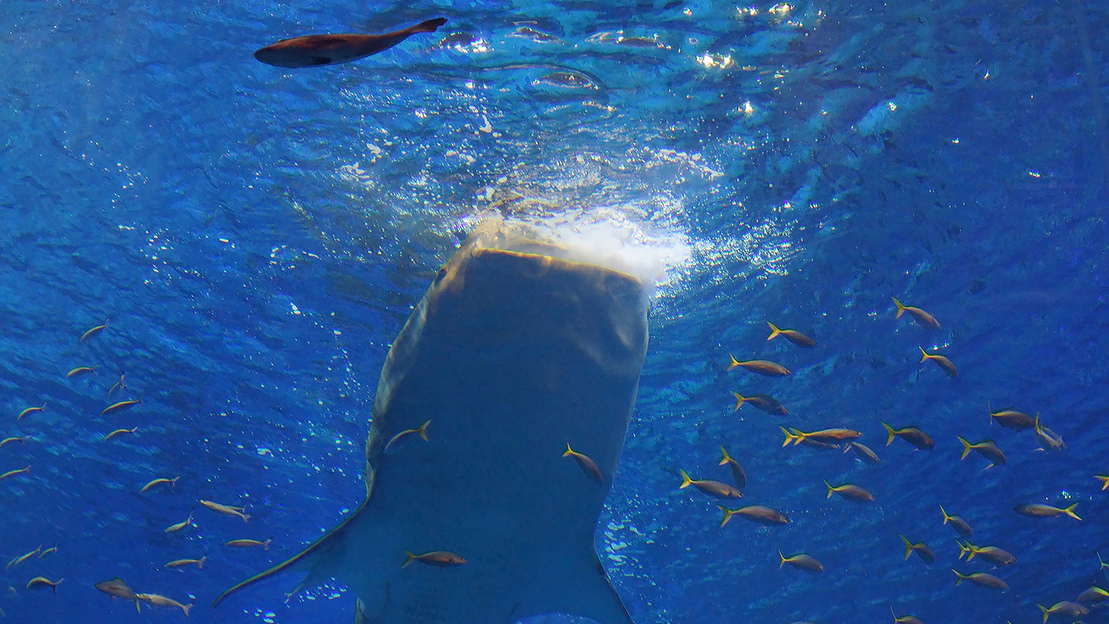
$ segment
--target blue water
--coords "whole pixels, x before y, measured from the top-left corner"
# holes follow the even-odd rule
[[[298,579],[284,576],[207,609],[220,590],[298,551],[361,502],[364,442],[378,373],[389,345],[432,276],[483,207],[512,211],[617,205],[648,226],[679,235],[692,249],[690,261],[672,269],[651,310],[651,344],[622,461],[596,537],[605,566],[637,623],[890,621],[890,607],[928,622],[1041,622],[1036,604],[1069,600],[1099,580],[1097,550],[1109,557],[1109,495],[1092,476],[1109,472],[1108,254],[1109,104],[1109,6],[1096,2],[796,2],[786,14],[710,1],[437,3],[65,2],[6,0],[0,8],[0,290],[5,330],[0,337],[0,435],[32,438],[0,449],[0,472],[32,465],[31,473],[0,481],[0,559],[56,545],[58,553],[0,571],[0,607],[13,622],[178,621],[178,610],[143,610],[96,592],[92,583],[119,575],[135,588],[197,603],[190,622],[348,622],[354,597],[337,584],[283,601]],[[384,32],[434,16],[448,17],[446,27],[354,64],[294,71],[262,65],[250,53],[276,39],[315,32]],[[715,502],[679,486],[678,470],[726,481],[718,461],[721,442],[747,468],[746,501],[779,507],[793,521],[769,529],[737,519],[722,529]],[[954,581],[951,570],[988,571],[987,564],[956,562],[955,532],[941,524],[940,504],[972,522],[976,544],[1000,546],[1016,554],[1005,594]],[[883,460],[874,468],[837,453],[782,446],[780,427],[857,427]],[[1067,441],[1065,453],[1038,453],[1035,437],[990,425],[986,403],[1036,413]],[[977,454],[960,461],[958,436],[996,439],[1010,461],[990,470]],[[725,370],[730,356],[779,360],[796,373],[780,380]],[[196,527],[166,535],[202,498],[248,507],[250,524],[195,508]],[[928,452],[885,439],[881,421],[925,428],[937,442]],[[731,391],[772,394],[789,408],[787,418],[733,406]],[[766,320],[806,331],[821,343],[809,351],[766,339]],[[1083,520],[1025,518],[1011,509],[1024,501],[1076,507]],[[894,316],[891,295],[932,312],[943,326],[934,333]],[[825,498],[824,481],[857,483],[876,494],[872,506]],[[812,553],[827,567],[821,576],[778,567],[778,551]],[[109,389],[122,372],[135,409],[101,417]],[[919,361],[918,346],[942,350],[959,368],[956,380]],[[902,533],[932,545],[937,562],[903,561]],[[272,550],[231,550],[223,541],[274,537]],[[168,560],[206,555],[205,570],[164,570]],[[65,579],[56,592],[24,590],[36,575]],[[142,484],[156,477],[181,477],[176,486],[139,494]],[[96,365],[96,375],[67,380],[67,370]],[[107,318],[108,328],[83,344],[77,338]],[[103,442],[118,427],[138,427],[137,434]],[[17,422],[19,411],[45,402],[46,409]]]

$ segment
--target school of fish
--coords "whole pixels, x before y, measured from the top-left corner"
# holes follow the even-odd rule
[[[940,505],[938,521],[951,526],[960,539],[953,540],[958,547],[957,560],[979,560],[994,567],[989,571],[965,572],[953,568],[956,587],[965,581],[995,591],[1007,591],[1008,583],[995,574],[1017,563],[1017,556],[998,546],[972,544],[973,530],[969,524]],[[807,432],[781,423],[778,427],[784,435],[783,447],[802,445],[817,449],[842,449],[843,453],[853,452],[859,461],[872,465],[881,465],[881,458],[870,448],[857,440],[864,435],[858,430],[836,427]],[[986,408],[991,422],[1017,433],[1031,429],[1042,452],[1063,452],[1067,447],[1061,437],[1041,422],[1039,413],[1032,415],[1012,407],[995,410],[987,403]],[[679,490],[691,486],[714,498],[741,498],[749,476],[740,464],[722,445],[723,458],[719,464],[729,466],[736,486],[708,479],[694,480],[682,469]],[[1045,624],[1051,619],[1074,622],[1089,612],[1090,607],[1109,599],[1109,592],[1097,585],[1099,575],[1090,588],[1070,600],[1057,601],[1050,606],[1036,602]],[[917,451],[933,451],[937,446],[936,441],[914,422],[898,426],[882,421],[888,447],[899,438]],[[736,515],[748,520],[770,526],[788,523],[786,515],[765,505],[747,505],[735,509],[717,504],[724,514],[721,527]],[[989,461],[983,470],[1005,465],[1009,460],[996,441],[988,439],[973,442],[958,434],[962,450],[958,460],[965,460],[972,452]],[[1076,521],[1083,520],[1076,512],[1078,502],[1059,506],[1030,502],[1016,505],[1012,510],[998,508],[997,513],[1014,512],[1032,518],[1068,517]],[[735,401],[732,411],[737,412],[746,404],[771,415],[786,417],[790,415],[788,408],[770,395],[732,391]],[[787,377],[794,373],[779,362],[757,359],[741,361],[732,354],[725,371],[729,373],[740,369],[766,377]],[[906,305],[894,296],[895,321],[907,316],[923,330],[938,330],[942,326],[932,314],[919,307]],[[835,496],[859,504],[875,503],[875,496],[862,486],[851,483],[834,484],[824,480],[828,498]],[[823,564],[812,554],[802,553],[787,556],[778,550],[779,569],[787,565],[809,573],[825,572]],[[781,337],[796,346],[808,349],[817,348],[818,342],[799,330],[781,328],[768,321],[770,332],[767,341]],[[915,554],[926,565],[935,564],[936,554],[929,545],[902,534],[905,561]],[[921,366],[931,362],[950,379],[959,376],[955,364],[945,355],[919,347]],[[894,605],[890,604],[895,623],[924,624],[914,615],[898,615]],[[1093,475],[1103,491],[1109,489],[1109,475]],[[1100,566],[1097,573],[1109,568],[1101,559],[1100,553],[1096,553]]]
[[[186,618],[196,599],[190,592],[188,602],[182,602],[161,594],[136,592],[121,578],[117,577],[94,583],[96,589],[112,598],[121,598],[133,603],[140,612],[142,604],[179,609]],[[46,589],[56,594],[65,578],[51,579],[34,573],[31,569],[37,561],[50,557],[58,552],[58,545],[45,548],[41,544],[32,550],[12,557],[5,566],[6,572],[19,574],[25,569],[28,577],[25,587],[27,592]],[[116,395],[128,390],[123,374],[114,379],[103,396],[106,405],[97,416],[106,423],[109,418],[131,418],[132,411],[141,406],[143,397],[122,399]],[[247,522],[251,516],[242,508],[193,497],[195,504],[187,510],[187,518],[166,528],[164,534],[173,534],[196,526],[193,513],[196,505],[218,514],[239,518]],[[64,374],[64,378],[86,390],[95,388],[97,366],[75,366]],[[135,490],[139,495],[154,496],[166,489],[176,490],[180,476],[154,478]],[[204,571],[207,555],[196,558],[181,558],[166,562],[161,568],[182,571],[191,568]],[[240,537],[226,541],[225,545],[231,549],[258,549],[268,552],[272,539],[258,540]],[[39,405],[33,405],[22,410],[14,419],[18,426],[28,426],[34,419],[47,412],[48,400]],[[140,427],[116,428],[103,436],[102,442],[120,443],[128,436],[138,436]],[[108,329],[108,321],[86,330],[76,342],[80,344],[90,343]],[[0,481],[19,478],[33,478],[32,465],[0,473]],[[39,439],[32,435],[13,435],[0,440],[0,449],[15,444],[23,445]],[[13,585],[8,592],[15,593],[17,589]]]
[[[436,18],[393,32],[379,35],[363,34],[336,34],[303,36],[284,40],[257,50],[254,55],[258,61],[271,65],[290,68],[310,67],[349,62],[387,50],[415,34],[433,32],[448,20]],[[187,618],[195,600],[190,592],[187,604],[159,594],[135,592],[119,577],[95,583],[95,588],[111,597],[133,601],[137,610],[144,603],[153,606],[178,608]],[[143,396],[123,398],[119,396],[128,390],[124,375],[120,374],[105,391],[106,404],[98,416],[103,420],[131,417],[132,411],[143,404]],[[196,505],[225,516],[236,517],[247,523],[250,517],[245,508],[193,497],[196,504],[188,509],[186,519],[166,527],[163,534],[175,535],[197,526],[194,514]],[[437,552],[418,554],[408,553],[409,559],[397,564],[407,566],[415,562],[438,567],[460,565],[466,560],[455,553]],[[98,376],[98,365],[80,362],[62,374],[65,379],[84,389],[93,387]],[[389,441],[384,450],[387,455],[398,452],[414,438],[427,440],[428,420],[419,428],[402,432]],[[57,546],[45,550],[40,546],[34,550],[14,557],[7,563],[6,571],[20,570],[30,567],[30,562],[57,553]],[[176,489],[180,476],[164,477],[159,476],[136,489],[140,495],[153,496],[167,487]],[[262,540],[239,537],[226,540],[225,546],[234,549],[258,549],[268,552],[273,538]],[[114,428],[103,435],[102,442],[116,444],[141,435],[139,426]],[[44,401],[39,405],[27,406],[14,417],[17,425],[27,424],[48,410],[48,402]],[[203,571],[208,556],[198,558],[182,558],[167,562],[163,568],[179,570],[190,568]],[[31,591],[48,588],[55,594],[63,579],[52,580],[42,576],[32,576],[24,589]],[[573,457],[591,479],[600,479],[600,471],[589,457],[573,453],[568,447],[566,455]],[[98,339],[109,327],[109,321],[105,320],[82,333],[76,342],[83,345]],[[33,476],[32,465],[0,471],[0,482]],[[31,435],[13,435],[0,440],[0,449],[13,444],[24,445],[37,439]]]
[[[353,61],[389,49],[415,34],[433,32],[447,21],[439,17],[387,34],[310,35],[283,40],[255,51],[254,57],[260,62],[286,68],[314,67]],[[678,490],[692,489],[718,501],[721,528],[734,517],[771,527],[790,523],[788,516],[770,505],[729,503],[742,498],[749,478],[741,463],[722,445],[719,466],[726,467],[733,483],[692,477],[681,468]],[[1004,592],[1009,586],[998,574],[1018,563],[1018,557],[1000,546],[971,543],[974,532],[968,522],[939,505],[936,521],[950,526],[957,535],[958,561],[978,560],[993,566],[990,572],[953,570],[956,587],[966,582],[991,590]],[[782,423],[783,447],[798,446],[852,452],[859,461],[878,466],[882,461],[874,450],[859,441],[863,432],[839,426],[807,432]],[[1044,452],[1065,452],[1067,444],[1036,415],[1007,406],[996,411],[986,405],[990,420],[1016,434],[1030,430]],[[1044,597],[1037,605],[1045,623],[1052,619],[1073,622],[1089,613],[1090,607],[1109,599],[1109,591],[1094,585],[1071,600]],[[141,613],[141,604],[179,609],[187,618],[196,598],[190,593],[186,604],[160,594],[136,592],[119,577],[94,583],[96,589],[110,597],[132,602]],[[33,572],[34,562],[58,553],[58,546],[38,547],[13,555],[4,568],[8,571],[27,570],[25,591],[65,591],[62,578],[52,580]],[[178,511],[186,518],[163,529],[168,536],[197,527],[194,513],[198,506],[215,514],[240,520],[251,528],[246,508],[199,498],[198,484],[181,484],[193,492],[193,504]],[[143,396],[123,398],[129,389],[121,373],[104,392],[106,405],[98,415],[102,420],[128,418],[143,405]],[[887,448],[898,439],[920,451],[933,451],[938,445],[917,423],[883,423]],[[1069,520],[1081,521],[1076,503],[1058,506],[1028,501],[1006,511],[1049,522]],[[960,435],[960,462],[973,454],[989,463],[983,469],[1002,469],[1009,459],[993,439],[973,441]],[[768,378],[790,377],[794,372],[780,363],[761,359],[740,360],[732,356],[726,370],[731,373],[741,371]],[[747,405],[773,416],[790,417],[789,408],[769,394],[733,392],[735,412]],[[406,558],[396,564],[404,568],[417,563],[434,567],[451,567],[466,564],[464,556],[448,551],[406,552]],[[859,484],[824,481],[827,497],[864,505],[875,502],[875,495]],[[420,427],[400,432],[384,445],[384,454],[403,453],[405,446],[427,440],[433,420],[426,420]],[[789,555],[778,549],[778,566],[818,575],[826,568],[813,554],[802,552]],[[938,330],[942,326],[931,313],[893,298],[896,320],[906,316],[923,330]],[[102,375],[95,363],[77,362],[61,377],[84,388],[92,387]],[[607,478],[591,458],[573,449],[568,441],[563,457],[578,464],[584,478],[600,483]],[[819,342],[797,329],[782,329],[769,321],[769,340],[781,338],[799,348],[815,349]],[[932,546],[901,533],[906,561],[914,555],[927,566],[937,560]],[[948,356],[919,346],[921,365],[930,362],[948,378],[958,378],[958,369]],[[225,525],[226,548],[269,550],[272,541],[240,537]],[[168,488],[177,490],[180,477],[156,476],[135,491],[151,497]],[[103,435],[103,443],[125,444],[142,434],[139,426],[114,428]],[[13,419],[16,427],[28,424],[48,411],[49,402],[24,407]],[[164,569],[204,571],[208,556],[168,560]],[[36,478],[31,465],[0,471],[0,486],[7,480]],[[86,330],[76,341],[82,344],[98,339],[110,327],[107,320]],[[0,452],[10,445],[24,445],[37,439],[33,435],[12,435],[0,440]],[[922,624],[920,618],[905,614],[898,616],[896,605],[889,605],[895,623]],[[1103,491],[1109,489],[1109,475],[1093,475]],[[1109,567],[1097,553],[1101,571]],[[217,522],[216,515],[207,515],[204,521]]]

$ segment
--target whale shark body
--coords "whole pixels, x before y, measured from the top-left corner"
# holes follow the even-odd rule
[[[237,591],[284,571],[306,571],[305,588],[335,577],[357,595],[354,621],[365,624],[510,624],[522,618],[549,613],[577,614],[604,624],[631,624],[631,619],[593,549],[596,523],[612,480],[634,404],[648,339],[645,289],[639,279],[614,270],[571,260],[567,249],[510,230],[498,222],[483,223],[442,268],[391,347],[380,376],[366,448],[367,498],[344,521],[294,557],[227,590],[212,606]],[[388,456],[382,451],[389,440],[428,421],[426,441],[415,438]],[[408,565],[410,552],[455,555],[459,565]],[[569,447],[593,460],[600,472],[599,483],[563,452]]]

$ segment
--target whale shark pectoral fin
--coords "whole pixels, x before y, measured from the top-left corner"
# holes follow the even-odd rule
[[[284,572],[308,572],[307,576],[288,597],[290,597],[303,588],[312,587],[332,577],[338,569],[347,537],[347,527],[358,517],[365,505],[365,501],[361,506],[340,523],[297,554],[290,558],[231,587],[218,596],[210,606],[214,607],[233,593]]]
[[[569,588],[570,596],[576,597],[581,603],[580,607],[571,611],[593,619],[603,624],[633,624],[631,617],[619,596],[612,585],[604,568],[598,559],[594,556],[592,574],[582,574],[581,581],[582,586]]]
[[[360,598],[356,599],[354,620],[354,624],[369,624],[367,618],[365,611],[365,605]]]
[[[595,554],[591,552],[587,560],[562,566],[562,572],[542,579],[539,590],[515,606],[506,622],[510,622],[535,615],[551,613],[562,613],[586,617],[602,624],[635,624],[611,583],[604,568]]]

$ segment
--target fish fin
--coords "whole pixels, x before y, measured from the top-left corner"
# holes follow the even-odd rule
[[[897,307],[897,311],[895,319],[899,318],[905,312],[906,308],[896,297],[891,297],[896,305]]]
[[[767,339],[767,341],[771,340],[777,336],[781,334],[781,330],[772,323],[768,322],[768,324],[771,330],[771,333]]]
[[[733,355],[729,355],[731,361],[726,371],[730,371],[740,366],[740,363],[735,359]]]
[[[566,457],[575,455],[575,453],[571,448],[569,443],[567,443],[567,447],[566,451],[562,454],[562,457]]]
[[[963,446],[963,450],[960,459],[961,460],[965,459],[971,450],[973,446],[968,441],[961,436],[957,436]]]
[[[405,549],[406,561],[402,564],[401,568],[405,568],[409,566],[412,562],[418,559],[418,557],[409,551]]]
[[[891,444],[895,436],[895,431],[892,426],[884,421],[882,423],[887,430],[888,434],[886,444],[887,448]]]
[[[722,527],[726,525],[729,521],[731,517],[735,512],[732,510],[727,508],[722,505],[717,505],[718,507],[724,514],[723,518],[720,525]]]
[[[428,32],[435,32],[438,27],[441,26],[447,22],[447,18],[434,18],[413,26],[408,29],[411,33]]]
[[[1078,503],[1077,502],[1064,509],[1064,513],[1080,521],[1082,520],[1074,511]]]
[[[795,436],[787,429],[783,426],[780,426],[780,428],[786,436],[782,444],[782,448],[788,446],[790,442],[794,440],[796,436]]]
[[[416,431],[420,436],[423,440],[427,441],[428,439],[426,432],[426,430],[431,421],[430,419],[422,424]]]
[[[930,358],[929,354],[921,347],[917,347],[921,350],[922,354],[922,358],[920,362],[922,363],[926,361]]]
[[[679,489],[683,489],[687,487],[692,484],[692,481],[688,475],[685,471],[680,469],[683,480],[682,484],[679,487]]]
[[[555,611],[587,617],[603,624],[633,624],[631,617],[619,596],[613,587],[603,566],[595,552],[591,552],[584,570],[578,563],[561,582],[551,584],[551,588],[558,590],[541,600],[545,604],[521,605],[521,616],[536,615]]]
[[[733,410],[733,412],[737,411],[740,407],[747,399],[738,393],[733,391],[733,394],[736,398],[736,404]]]
[[[910,556],[913,549],[912,544],[908,538],[902,534],[900,536],[904,541],[906,546],[904,558],[906,561]]]
[[[782,553],[780,549],[778,551],[780,558],[780,562],[779,569],[781,569],[787,561],[787,560]]]
[[[1048,620],[1050,613],[1050,609],[1038,603],[1037,602],[1037,607],[1042,611],[1043,615],[1043,623],[1045,624]]]
[[[958,586],[961,582],[967,578],[968,578],[968,576],[961,573],[954,569],[951,570],[956,574],[958,578],[957,579],[956,586]]]
[[[723,445],[719,445],[723,456],[718,465],[727,465],[732,458],[731,458]],[[1109,483],[1109,477],[1107,477],[1107,483]]]
[[[827,480],[824,481],[828,489],[827,498],[831,499],[833,492],[836,490],[830,484]]]
[[[312,586],[331,576],[338,562],[338,557],[345,547],[347,528],[358,518],[366,506],[367,498],[356,510],[337,525],[294,556],[229,588],[219,595],[212,603],[213,608],[233,593],[284,572],[293,571],[307,571],[308,575],[298,588]]]
[[[356,599],[354,620],[354,624],[369,624],[365,611],[366,607],[364,602],[360,599]]]

